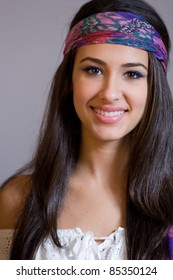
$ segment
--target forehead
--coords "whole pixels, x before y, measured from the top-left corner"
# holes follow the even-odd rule
[[[145,64],[147,67],[148,63],[148,53],[147,51],[136,48],[123,45],[113,44],[94,44],[90,45],[86,45],[81,47],[77,49],[76,59],[74,59],[78,62],[85,57],[94,57],[102,60],[109,63],[116,63],[137,62],[141,62]]]

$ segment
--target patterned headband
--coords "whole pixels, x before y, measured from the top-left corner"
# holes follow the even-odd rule
[[[64,51],[64,55],[68,53],[71,50],[85,45],[98,44],[108,43],[109,44],[116,44],[125,45],[145,50],[154,53],[156,57],[161,63],[163,67],[165,72],[166,72],[168,60],[168,54],[164,44],[158,32],[147,22],[139,16],[128,12],[105,12],[92,15],[84,19],[76,24],[70,31],[66,39],[66,45]]]

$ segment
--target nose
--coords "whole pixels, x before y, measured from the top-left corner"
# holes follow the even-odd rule
[[[104,101],[109,103],[120,99],[123,95],[122,87],[120,79],[114,75],[109,75],[109,76],[105,78],[103,82],[102,87],[99,93],[99,97]]]

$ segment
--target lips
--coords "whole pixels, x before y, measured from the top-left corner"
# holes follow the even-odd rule
[[[92,111],[94,112],[95,116],[99,122],[107,124],[113,124],[119,122],[124,116],[128,110],[126,108],[111,106],[105,106],[107,105],[103,106],[91,107]]]

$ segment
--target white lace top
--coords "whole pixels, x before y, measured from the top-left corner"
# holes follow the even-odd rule
[[[39,247],[35,255],[35,259],[40,260],[122,260],[127,259],[126,255],[125,240],[125,229],[119,227],[117,230],[108,236],[104,237],[94,237],[93,233],[88,231],[84,233],[80,228],[68,229],[59,229],[57,232],[60,239],[60,243],[65,247],[60,248],[55,245],[50,237],[47,237],[44,241]],[[0,259],[2,260],[9,259],[10,249],[14,230],[3,229],[5,230],[0,230]]]

